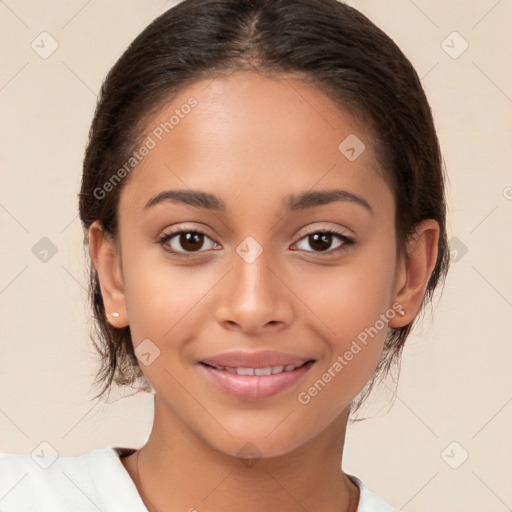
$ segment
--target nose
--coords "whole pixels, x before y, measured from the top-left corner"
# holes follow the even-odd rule
[[[292,322],[294,312],[292,301],[293,294],[283,280],[282,272],[274,270],[269,251],[264,250],[253,261],[249,258],[245,258],[243,252],[234,254],[232,268],[223,280],[221,287],[222,291],[217,301],[216,314],[218,322],[226,329],[239,330],[249,334],[284,328]]]

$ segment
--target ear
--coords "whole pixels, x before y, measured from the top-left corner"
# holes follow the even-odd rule
[[[102,297],[106,312],[107,321],[113,326],[117,328],[127,327],[128,321],[126,307],[121,263],[120,252],[115,241],[105,234],[99,222],[95,221],[89,228],[88,234],[89,242],[89,253],[96,269],[98,276]],[[113,313],[118,313],[118,316],[114,316]]]
[[[395,301],[402,305],[402,309],[406,313],[402,316],[397,316],[389,321],[389,326],[395,328],[402,327],[412,322],[420,309],[427,286],[437,260],[439,236],[440,232],[439,225],[434,219],[425,219],[418,224],[412,237],[407,241],[404,254],[400,254],[395,285]]]

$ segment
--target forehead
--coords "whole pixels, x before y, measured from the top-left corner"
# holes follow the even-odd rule
[[[147,122],[143,140],[151,141],[151,149],[137,165],[121,198],[142,207],[150,196],[166,188],[215,190],[217,195],[230,198],[227,202],[246,202],[249,195],[281,198],[286,195],[312,189],[346,186],[361,190],[373,187],[377,181],[383,185],[371,135],[362,122],[352,116],[322,92],[292,75],[263,76],[255,73],[238,72],[227,76],[198,81],[183,90]]]

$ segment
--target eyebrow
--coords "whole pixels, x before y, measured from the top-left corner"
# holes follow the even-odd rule
[[[285,197],[285,202],[286,206],[289,211],[302,211],[311,208],[328,204],[335,202],[347,202],[357,204],[365,208],[371,213],[373,213],[373,209],[365,199],[348,191],[340,189],[327,189],[329,190],[311,191],[304,192],[297,195],[290,194]],[[155,205],[168,201],[188,205],[193,207],[202,208],[218,211],[226,211],[226,204],[221,199],[214,195],[207,192],[196,190],[166,190],[155,195],[148,201],[144,208],[147,209]]]

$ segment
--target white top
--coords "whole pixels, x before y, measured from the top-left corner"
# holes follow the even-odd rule
[[[134,449],[109,446],[95,450],[80,456],[60,458],[35,451],[32,455],[0,453],[0,512],[8,512],[148,512],[133,481],[120,460],[120,456],[131,453]],[[398,512],[366,488],[362,481],[354,476],[348,475],[360,490],[360,499],[357,512]]]

